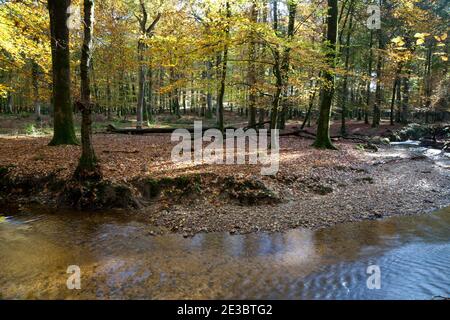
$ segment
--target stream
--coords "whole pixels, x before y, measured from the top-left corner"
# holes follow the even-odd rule
[[[212,298],[257,299],[430,299],[436,296],[450,296],[450,207],[437,212],[416,216],[400,216],[384,219],[343,224],[316,231],[297,229],[282,233],[260,233],[241,235],[230,235],[226,233],[207,233],[188,238],[175,234],[153,236],[147,224],[129,216],[110,213],[88,213],[53,211],[38,209],[4,212],[0,222],[0,299],[24,299],[174,299],[181,298],[208,299]],[[66,282],[70,274],[66,272],[69,265],[77,265],[80,269],[80,289],[68,289]],[[369,289],[367,267],[377,265],[380,272],[380,288]]]
[[[106,212],[98,213],[31,208],[25,209],[2,208],[0,212],[0,299],[430,299],[450,296],[450,207],[418,216],[397,216],[384,219],[349,223],[318,230],[296,229],[280,233],[260,233],[233,235],[226,233],[201,233],[187,239],[178,234],[154,235],[153,229],[142,217],[128,213]],[[411,153],[424,155],[445,170],[450,167],[450,154],[437,150],[422,148],[414,141],[394,143],[382,155],[397,158],[407,157]],[[67,271],[74,266],[80,270],[80,289],[69,289],[66,282],[73,275]]]

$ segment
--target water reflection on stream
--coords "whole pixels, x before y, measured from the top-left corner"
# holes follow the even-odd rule
[[[109,299],[136,298],[258,298],[319,299],[330,298],[347,299],[420,298],[429,299],[437,295],[450,296],[450,207],[435,213],[413,217],[396,217],[379,221],[367,221],[342,225],[314,232],[306,230],[293,230],[284,233],[266,234],[231,235],[224,233],[199,234],[186,239],[179,235],[152,236],[145,222],[122,215],[40,211],[13,213],[0,221],[0,297],[4,299],[18,298]],[[375,263],[381,267],[381,290],[369,290],[366,285],[366,267]],[[69,290],[66,286],[68,265],[79,265],[81,269],[81,290]]]

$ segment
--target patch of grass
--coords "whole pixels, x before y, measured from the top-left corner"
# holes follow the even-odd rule
[[[26,135],[35,136],[47,135],[52,134],[53,131],[52,128],[46,127],[41,127],[35,126],[37,125],[33,123],[29,123],[25,125],[24,132]]]

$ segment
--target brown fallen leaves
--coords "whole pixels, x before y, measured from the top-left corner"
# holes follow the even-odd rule
[[[111,134],[95,134],[93,138],[94,145],[105,179],[115,182],[128,181],[135,178],[147,176],[151,177],[174,176],[196,173],[214,173],[220,176],[247,176],[260,175],[260,165],[245,164],[241,165],[218,165],[202,164],[198,165],[190,164],[181,166],[171,162],[171,151],[175,143],[171,142],[169,134],[136,136]],[[33,175],[44,176],[53,173],[63,179],[69,179],[76,167],[80,154],[80,146],[47,146],[50,137],[0,136],[0,167],[12,165],[9,173],[15,176],[26,176]],[[294,136],[280,137],[280,169],[277,176],[284,176],[304,174],[314,167],[348,166],[358,161],[358,153],[350,142],[338,142],[339,151],[329,151],[317,150],[310,147],[311,141]]]

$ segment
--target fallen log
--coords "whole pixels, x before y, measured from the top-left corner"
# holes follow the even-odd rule
[[[117,128],[111,124],[110,124],[106,127],[107,132],[121,134],[135,134],[139,135],[146,134],[169,133],[171,133],[178,129],[182,129],[186,130],[191,133],[194,133],[194,128],[173,128],[169,127],[165,128],[140,128],[142,129],[134,128]],[[201,132],[204,132],[210,129],[219,129],[215,127],[203,127]],[[236,129],[233,127],[227,127],[224,129]]]
[[[446,151],[450,149],[450,140],[446,141],[445,140],[443,141],[428,139],[424,139],[420,141],[420,146],[425,147],[429,147]]]
[[[130,154],[139,153],[139,151],[137,150],[104,150],[101,152],[106,153],[123,153]]]
[[[258,123],[257,123],[253,125],[244,127],[243,130],[247,130],[253,128],[259,128],[264,127],[265,124],[268,124],[272,121],[266,121]]]

